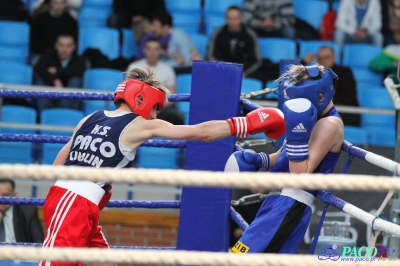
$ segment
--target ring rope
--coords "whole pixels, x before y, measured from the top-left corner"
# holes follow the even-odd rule
[[[339,198],[335,197],[335,196],[324,191],[319,190],[316,195],[319,199],[323,200],[324,204],[328,204],[342,211],[363,222],[368,225],[372,224],[372,222],[377,217]],[[386,221],[382,219],[377,219],[374,223],[375,230],[383,231],[394,234],[400,237],[400,225]]]
[[[176,247],[166,247],[146,246],[109,246],[110,249],[131,249],[150,250],[176,250]],[[0,242],[0,246],[27,246],[38,247],[42,247],[42,243],[37,243],[17,242]]]
[[[175,200],[156,200],[152,201],[140,200],[111,200],[107,203],[106,207],[126,208],[130,207],[139,208],[152,208],[150,209],[164,208],[179,209],[181,206],[181,201]],[[12,197],[0,196],[0,204],[17,205],[43,206],[45,202],[45,198],[32,198],[16,197]]]
[[[39,98],[62,99],[69,99],[92,100],[104,100],[113,101],[114,97],[114,93],[87,92],[66,92],[44,91],[18,90],[10,90],[0,89],[0,98]],[[169,95],[168,100],[171,102],[190,101],[190,94],[185,94],[173,94]]]
[[[375,191],[390,190],[400,190],[400,180],[385,176],[352,175],[332,174],[320,174],[316,173],[310,174],[303,173],[299,174],[289,173],[282,173],[248,172],[244,173],[238,172],[220,172],[193,170],[147,169],[137,169],[133,168],[125,169],[101,168],[93,168],[73,166],[57,166],[28,164],[0,164],[0,177],[4,178],[19,179],[54,180],[59,179],[88,180],[96,182],[120,182],[142,184],[165,185],[171,185],[220,187],[253,188],[290,187],[294,188],[313,189],[333,189],[356,190],[371,190]]]
[[[121,249],[83,248],[50,248],[52,249],[34,247],[0,246],[0,257],[5,259],[34,260],[47,260],[65,262],[72,261],[108,263],[106,262],[166,265],[236,265],[240,266],[247,265],[269,265],[292,266],[296,265],[303,266],[328,265],[337,266],[338,262],[329,260],[321,261],[314,255],[300,255],[274,254],[246,254],[245,256],[219,252],[204,252],[173,250],[130,250],[128,251]],[[352,261],[352,265],[371,265],[369,261]],[[399,265],[398,261],[393,261],[385,260],[382,265]],[[376,263],[380,264],[378,260],[373,262]]]
[[[364,160],[370,163],[380,167],[394,173],[396,176],[400,175],[399,168],[400,164],[394,161],[384,157],[368,151],[360,148],[351,144],[351,143],[345,140],[344,139],[342,146],[342,150],[346,151],[349,154],[356,157]]]
[[[237,211],[231,206],[230,209],[230,216],[235,223],[243,230],[247,229],[249,226],[249,225]]]
[[[66,136],[43,135],[31,134],[0,134],[0,141],[19,142],[27,142],[50,143],[67,143],[72,137]],[[187,141],[183,140],[165,140],[151,139],[142,143],[141,146],[150,147],[156,147],[177,148],[185,148]]]

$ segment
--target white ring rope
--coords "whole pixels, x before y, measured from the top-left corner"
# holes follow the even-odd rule
[[[301,266],[328,265],[340,265],[341,261],[332,261],[328,260],[322,261],[318,260],[317,255],[298,255],[278,254],[249,254],[243,255],[227,253],[215,252],[176,251],[172,250],[168,251],[162,250],[125,250],[93,248],[55,248],[49,249],[37,247],[30,247],[0,246],[0,257],[7,259],[11,259],[18,258],[24,260],[43,260],[62,261],[99,262],[104,263],[108,262],[125,263],[150,264],[161,265],[236,265],[240,266],[247,265],[271,265],[292,266],[297,265]],[[371,261],[358,261],[354,258],[351,265],[371,265]],[[390,261],[386,259],[383,265],[399,265],[399,261]],[[375,263],[381,264],[377,261],[373,261]]]
[[[362,175],[318,174],[258,173],[247,173],[174,170],[91,168],[64,166],[9,164],[0,164],[0,177],[16,179],[43,179],[47,180],[66,179],[133,183],[196,186],[265,188],[278,187],[311,188],[326,189],[395,190],[400,189],[400,182],[396,179],[381,176],[377,177]],[[315,256],[307,255],[297,255],[285,256],[274,254],[263,255],[259,254],[240,256],[222,253],[202,252],[195,256],[195,253],[179,251],[173,253],[153,251],[148,252],[144,250],[138,251],[113,250],[77,249],[62,248],[49,250],[31,247],[19,247],[5,246],[0,248],[0,258],[7,259],[47,260],[60,261],[107,262],[129,262],[153,264],[226,265],[317,265],[321,263]],[[370,224],[375,217],[348,203],[344,206],[343,211],[366,223]],[[400,226],[377,218],[374,224],[375,229],[391,233],[400,236]],[[358,265],[364,265],[371,262],[353,261]],[[334,261],[323,261],[324,265],[333,265]],[[388,261],[384,261],[387,266]]]
[[[0,164],[0,177],[4,178],[19,179],[53,180],[60,179],[83,180],[111,182],[121,182],[143,184],[172,185],[220,187],[251,188],[256,188],[287,187],[309,189],[333,189],[356,190],[371,190],[375,191],[390,190],[400,190],[400,183],[398,179],[385,176],[351,175],[335,174],[306,174],[251,172],[219,172],[190,170],[169,170],[147,169],[124,169],[83,167],[73,166],[64,166],[12,164]]]

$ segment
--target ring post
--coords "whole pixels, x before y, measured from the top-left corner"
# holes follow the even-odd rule
[[[229,243],[229,218],[231,194],[231,189],[218,188],[183,187],[182,194],[179,227],[177,243],[177,249],[184,250],[211,251],[227,251]],[[192,71],[191,98],[189,116],[189,124],[195,124],[211,120],[224,120],[237,115],[239,107],[239,99],[243,72],[242,65],[219,62],[194,61]],[[187,141],[185,169],[194,170],[223,171],[226,161],[235,149],[235,136],[212,142]]]

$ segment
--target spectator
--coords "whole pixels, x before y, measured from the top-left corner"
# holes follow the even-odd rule
[[[210,40],[208,48],[207,59],[213,61],[222,61],[243,64],[244,72],[244,77],[249,77],[260,78],[264,73],[258,75],[262,62],[258,45],[257,37],[254,31],[242,24],[243,20],[242,11],[236,6],[230,6],[226,12],[226,25],[223,26],[215,30]]]
[[[244,0],[244,22],[248,25],[256,32],[259,37],[281,37],[291,39],[295,39],[296,35],[294,11],[293,7],[292,0]]]
[[[337,105],[354,106],[358,107],[359,105],[357,97],[356,82],[352,70],[348,67],[344,66],[340,66],[335,63],[336,57],[333,49],[329,46],[322,46],[317,52],[316,54],[310,53],[306,55],[303,59],[303,64],[307,64],[314,63],[315,56],[319,64],[320,64],[326,68],[330,68],[334,72],[337,74],[338,78],[335,89],[336,90],[335,94],[333,98],[336,106]],[[344,125],[355,126],[360,126],[360,114],[354,114],[346,113],[338,112],[342,118]]]
[[[33,10],[31,16],[33,18],[40,14],[44,13],[49,11],[50,5],[50,1],[52,0],[36,0],[33,5]],[[82,0],[67,0],[67,9],[71,16],[72,16],[76,19],[78,15],[78,12],[82,4]]]
[[[389,0],[388,3],[388,12],[387,16],[388,16],[387,26],[389,31],[387,35],[385,36],[387,44],[391,44],[395,43],[399,44],[400,42],[396,40],[396,37],[398,37],[400,33],[400,0]]]
[[[0,242],[7,242],[42,243],[44,238],[44,234],[42,226],[39,220],[37,207],[25,205],[0,205]],[[10,179],[0,179],[0,196],[11,197],[16,197],[17,195],[15,188],[15,182]]]
[[[1,0],[0,3],[0,20],[26,21],[28,19],[29,15],[29,13],[24,3],[20,0]]]
[[[150,67],[155,74],[155,79],[164,81],[165,86],[169,89],[170,93],[175,94],[176,92],[176,75],[173,68],[167,64],[163,62],[159,61],[160,56],[162,51],[160,43],[158,39],[154,38],[150,38],[146,40],[145,49],[144,47],[145,58],[135,61],[128,66],[127,74],[134,68],[139,67],[144,69]],[[158,114],[158,118],[169,122],[176,125],[184,125],[184,115],[177,110],[173,102],[169,102],[163,110]]]
[[[48,51],[42,56],[34,67],[36,78],[36,85],[42,85],[53,86],[57,88],[69,87],[76,88],[82,87],[82,79],[86,66],[85,60],[83,57],[76,55],[76,45],[74,37],[70,34],[66,33],[64,34],[60,34],[57,39],[53,49]],[[50,107],[65,107],[69,108],[80,109],[80,102],[75,100],[62,100],[38,99],[37,108],[40,111],[45,108]]]
[[[144,47],[147,39],[156,37],[160,42],[164,51],[160,59],[174,68],[191,67],[192,61],[196,59],[202,59],[197,49],[188,35],[182,31],[172,27],[173,23],[171,15],[168,12],[164,11],[155,14],[151,21],[152,33],[144,35],[140,43],[140,47],[136,59],[141,59],[145,57],[144,51]]]
[[[139,44],[142,37],[146,34],[151,33],[151,27],[150,22],[152,18],[155,13],[161,11],[165,11],[165,5],[164,0],[132,0],[128,1],[124,0],[113,0],[114,13],[111,14],[108,20],[108,26],[110,27],[119,29],[124,28],[131,28],[135,36],[137,44]]]
[[[70,33],[77,41],[78,33],[78,26],[77,22],[68,12],[66,7],[67,0],[50,0],[49,7],[49,11],[39,15],[37,17],[32,19],[31,32],[31,38],[30,40],[31,50],[35,55],[32,63],[35,64],[38,58],[36,57],[42,55],[49,49],[53,48],[55,42],[57,37],[61,33]]]
[[[383,43],[383,36],[381,32],[382,24],[382,15],[381,6],[379,0],[348,0],[346,1],[341,1],[339,7],[335,24],[336,29],[334,36],[334,41],[341,47],[346,43],[366,43],[376,45],[382,47]]]
[[[370,69],[376,72],[381,74],[385,77],[388,75],[393,75],[393,77],[397,77],[397,70],[400,59],[400,32],[394,33],[394,39],[396,40],[396,44],[391,44],[386,46],[381,53],[371,60],[369,65]]]

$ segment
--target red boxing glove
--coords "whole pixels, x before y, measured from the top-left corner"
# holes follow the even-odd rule
[[[272,138],[278,138],[282,136],[286,131],[284,118],[282,113],[279,109],[270,107],[256,109],[245,116],[247,117],[236,117],[228,119],[227,121],[230,127],[232,135],[241,138],[245,138],[245,137],[263,132],[267,137]]]
[[[100,211],[106,206],[110,199],[112,195],[112,184],[110,184],[109,187],[109,189],[107,193],[103,195],[103,196],[98,205]]]

